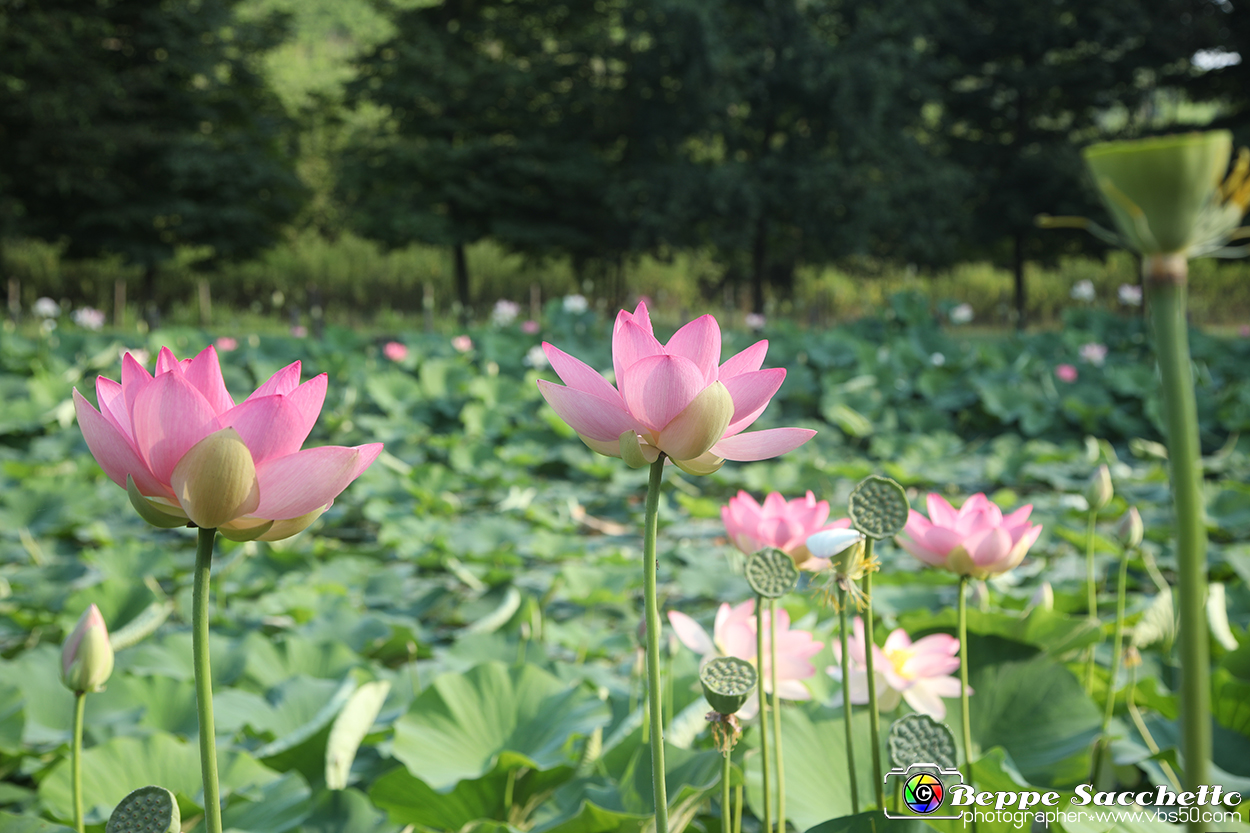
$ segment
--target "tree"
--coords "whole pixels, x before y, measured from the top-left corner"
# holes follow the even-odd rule
[[[67,0],[4,0],[0,20],[0,157],[10,160],[2,186],[10,220],[6,232],[66,240],[71,257],[115,253],[144,268],[147,299],[153,300],[155,268],[181,246],[202,247],[206,263],[248,257],[270,244],[298,208],[304,192],[293,172],[287,146],[289,123],[254,62],[282,36],[281,21],[273,17],[245,24],[234,15],[234,0],[106,0],[88,5]]]
[[[1062,252],[1084,250],[1094,244],[1082,236],[1033,232],[1034,217],[1039,213],[1087,215],[1098,211],[1096,199],[1085,183],[1080,147],[1093,141],[1131,134],[1141,128],[1135,116],[1161,85],[1188,66],[1189,51],[1176,35],[1185,9],[1204,5],[1203,0],[1060,0],[1046,3],[1020,3],[1015,0],[941,0],[928,8],[930,19],[926,39],[942,89],[938,104],[939,131],[950,159],[968,174],[972,189],[964,213],[969,219],[964,257],[986,256],[1010,265],[1015,277],[1016,326],[1024,327],[1028,308],[1023,265],[1029,259],[1052,259]]]
[[[822,263],[858,255],[937,262],[949,248],[954,212],[940,208],[959,192],[958,178],[925,145],[920,105],[924,91],[923,53],[914,46],[917,33],[908,4],[831,0],[796,3],[783,0],[719,0],[714,30],[718,81],[704,143],[710,150],[711,209],[705,222],[709,238],[730,262],[730,273],[749,273],[753,308],[762,312],[765,286],[770,282],[787,291],[797,262]]]
[[[491,3],[450,0],[439,5],[396,13],[396,37],[380,45],[360,62],[361,78],[349,88],[355,100],[380,105],[388,112],[387,132],[357,145],[345,155],[340,184],[362,233],[395,247],[418,241],[452,247],[459,304],[466,312],[472,303],[463,247],[486,236],[529,255],[568,254],[576,264],[615,259],[680,238],[674,217],[689,208],[696,190],[682,144],[697,113],[706,69],[699,46],[702,33],[698,5],[679,0],[517,0]]]

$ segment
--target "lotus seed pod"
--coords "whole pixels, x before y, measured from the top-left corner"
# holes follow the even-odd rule
[[[713,710],[721,714],[734,714],[745,704],[757,682],[757,671],[748,661],[732,657],[717,657],[706,663],[700,671],[700,678],[705,698]]]
[[[173,794],[161,786],[146,786],[132,792],[122,799],[110,816],[105,829],[107,833],[178,833],[181,829],[180,810]]]
[[[1087,486],[1085,495],[1089,505],[1090,511],[1096,512],[1106,507],[1114,495],[1114,490],[1108,465],[1104,463],[1092,475]]]
[[[199,527],[213,529],[255,511],[260,503],[255,465],[250,451],[234,428],[226,428],[209,435],[191,447],[179,461],[172,473],[170,482],[181,506],[191,520]]]
[[[1144,255],[1183,252],[1207,241],[1199,239],[1208,229],[1205,215],[1218,206],[1220,184],[1231,158],[1232,138],[1228,131],[1211,131],[1096,144],[1085,149],[1084,156],[1101,196],[1119,231],[1131,248]]]
[[[81,616],[75,628],[63,645],[61,659],[61,678],[66,687],[77,693],[100,691],[111,675],[114,665],[114,653],[103,617],[96,605],[92,604]]]
[[[784,551],[774,548],[765,548],[748,557],[745,567],[746,578],[754,591],[762,597],[772,599],[779,598],[794,589],[798,582],[799,572],[792,559]]]
[[[1122,517],[1117,527],[1117,537],[1125,550],[1135,549],[1141,545],[1144,535],[1144,526],[1137,508],[1132,505]]]

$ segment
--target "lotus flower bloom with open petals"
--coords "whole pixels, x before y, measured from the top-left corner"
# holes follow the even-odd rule
[[[945,634],[934,634],[913,642],[904,630],[900,628],[890,633],[883,647],[873,646],[874,671],[878,677],[879,709],[887,712],[895,709],[901,696],[912,709],[940,721],[945,718],[946,710],[943,698],[954,698],[960,696],[960,680],[950,675],[959,669],[959,640]],[[869,703],[865,646],[865,630],[862,618],[856,616],[848,644],[851,662],[850,692],[853,705]],[[838,665],[827,667],[827,673],[836,679],[841,680],[841,650],[840,639],[831,643]]]
[[[589,447],[605,456],[621,457],[635,469],[657,461],[661,452],[689,474],[702,475],[717,471],[726,459],[742,461],[768,459],[798,447],[816,432],[807,429],[779,428],[741,434],[761,414],[786,377],[784,368],[761,370],[768,342],[761,341],[720,364],[721,334],[715,318],[707,314],[685,325],[665,345],[656,340],[645,303],[640,303],[634,313],[621,310],[615,322],[612,347],[616,387],[588,365],[545,342],[542,348],[566,387],[539,379],[539,389],[550,406],[572,427]]]
[[[160,351],[154,377],[128,353],[123,359],[121,383],[99,376],[96,386],[99,411],[76,390],[73,395],[79,423],[91,452],[109,477],[128,491],[135,508],[149,523],[170,528],[191,523],[204,528],[217,528],[231,540],[278,540],[301,532],[332,504],[334,498],[372,463],[383,447],[377,443],[351,448],[330,446],[300,450],[322,408],[328,382],[325,373],[299,385],[300,365],[298,361],[279,371],[237,406],[224,385],[217,355],[211,345],[193,359],[178,361],[167,348]]]
[[[900,546],[927,564],[952,570],[957,574],[983,578],[1012,569],[1020,563],[1029,548],[1037,539],[1043,527],[1027,522],[1033,505],[1026,505],[1006,516],[981,493],[971,496],[957,512],[942,496],[930,493],[927,499],[930,518],[912,509],[903,533],[895,539]]]
[[[764,548],[772,547],[787,553],[801,569],[822,570],[829,566],[829,559],[813,557],[806,544],[808,536],[826,529],[847,528],[851,525],[849,519],[843,519],[826,524],[831,509],[827,501],[816,501],[812,492],[808,491],[805,497],[786,501],[780,493],[773,492],[767,495],[762,506],[747,492],[741,491],[723,507],[721,513],[727,533],[736,547],[748,555]]]
[[[736,657],[752,663],[756,663],[756,619],[754,613],[754,599],[732,607],[726,603],[722,604],[716,614],[713,633],[711,637],[692,617],[677,611],[668,611],[668,617],[679,640],[706,660],[718,656]],[[791,700],[808,700],[812,696],[801,680],[813,677],[816,668],[808,661],[822,649],[823,643],[815,640],[809,632],[790,628],[789,613],[780,608],[777,613],[776,641],[778,662],[777,675],[779,697]],[[766,692],[772,692],[766,635],[764,670],[760,677]],[[743,718],[750,718],[758,712],[758,700],[752,697],[737,714]],[[764,629],[769,627],[769,613],[765,611],[763,617]]]

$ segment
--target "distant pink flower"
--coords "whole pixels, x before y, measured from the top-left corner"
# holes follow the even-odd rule
[[[707,314],[683,326],[664,346],[655,338],[647,308],[641,302],[633,314],[622,310],[615,321],[612,348],[616,387],[591,367],[545,342],[542,348],[566,387],[540,379],[537,384],[546,401],[578,434],[589,447],[605,456],[622,457],[635,468],[654,462],[662,453],[687,472],[698,476],[716,471],[726,459],[743,461],[767,459],[797,448],[816,432],[798,428],[776,428],[745,434],[740,433],[759,417],[786,377],[784,368],[761,370],[768,343],[762,340],[719,365],[722,335],[714,317]]]
[[[238,349],[238,343],[236,339],[226,336],[221,336],[215,340],[214,345],[217,350],[221,352],[230,352]]]
[[[535,320],[527,320],[521,324],[521,329],[524,334],[530,335],[537,334],[541,329],[539,322]]]
[[[745,323],[748,328],[754,331],[762,330],[766,324],[766,316],[756,313],[748,313],[745,317]]]
[[[455,337],[451,340],[452,347],[457,351],[463,353],[472,350],[474,345],[472,339],[467,335],[462,334]]]
[[[1012,569],[1021,562],[1029,547],[1037,540],[1043,526],[1027,522],[1033,505],[1026,505],[1007,516],[981,493],[971,496],[957,512],[942,496],[931,493],[927,499],[930,518],[912,509],[903,533],[895,539],[900,546],[927,564],[948,569],[958,574],[982,578]]]
[[[491,316],[491,320],[494,325],[502,327],[512,323],[518,315],[520,308],[518,304],[512,301],[501,299],[495,303]]]
[[[304,338],[308,336],[308,331],[306,327],[302,325],[295,325],[290,328],[290,333],[293,337],[300,338]]]
[[[950,675],[959,669],[959,640],[945,634],[932,634],[913,643],[905,631],[899,627],[889,634],[883,647],[872,647],[880,710],[888,712],[897,707],[900,697],[915,711],[940,721],[945,718],[946,708],[942,698],[954,698],[960,695],[960,680]],[[849,687],[852,705],[869,703],[868,693],[864,622],[861,617],[855,617],[851,636],[848,640],[851,674]],[[829,675],[841,681],[841,640],[832,640],[832,649],[838,664],[825,669]]]
[[[89,448],[106,474],[123,489],[131,477],[146,506],[135,505],[146,520],[171,527],[190,521],[203,528],[219,528],[227,538],[277,540],[301,532],[332,504],[336,496],[371,464],[383,447],[378,443],[350,448],[330,446],[300,450],[322,409],[328,380],[324,373],[300,385],[300,361],[280,370],[238,406],[225,388],[216,351],[211,345],[193,359],[177,360],[167,347],[161,350],[153,377],[128,353],[123,360],[120,383],[101,376],[95,380],[99,411],[75,389],[73,395],[78,421]]]
[[[767,547],[777,548],[791,556],[797,566],[810,570],[822,570],[829,566],[829,559],[813,558],[806,544],[808,536],[825,529],[850,528],[850,519],[842,519],[826,524],[830,509],[828,501],[816,501],[812,492],[808,491],[805,497],[786,501],[780,493],[774,492],[767,495],[762,506],[747,492],[741,491],[722,508],[721,514],[727,532],[734,545],[744,553],[750,554]]]
[[[1067,383],[1071,383],[1076,381],[1079,375],[1076,367],[1070,364],[1057,364],[1054,372],[1056,377],[1060,380]]]
[[[711,637],[692,617],[677,611],[668,611],[668,617],[679,640],[706,660],[718,656],[735,657],[756,664],[756,620],[754,614],[754,599],[732,607],[724,602],[717,611],[713,633]],[[823,649],[823,643],[815,640],[810,632],[790,629],[789,613],[783,607],[777,611],[776,637],[778,662],[777,672],[779,697],[791,700],[808,700],[812,696],[801,680],[812,677],[816,670],[809,660]],[[744,718],[754,717],[758,709],[758,700],[752,697],[737,714]],[[761,676],[765,691],[771,693],[770,662],[766,652]],[[769,616],[766,610],[763,616],[764,629],[769,629]]]
[[[100,310],[90,307],[84,307],[74,311],[72,318],[74,322],[85,329],[96,331],[102,329],[105,323],[105,314]]]
[[[407,358],[409,351],[406,345],[396,341],[389,341],[383,348],[383,353],[386,358],[393,362],[400,362]]]
[[[1239,335],[1244,338],[1250,337],[1250,324],[1244,324],[1239,327]]]
[[[1082,359],[1087,362],[1096,366],[1103,366],[1108,352],[1106,345],[1099,343],[1088,343],[1081,346],[1079,353]]]

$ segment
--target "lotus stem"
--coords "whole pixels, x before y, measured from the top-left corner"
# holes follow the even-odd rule
[[[1093,777],[1097,778],[1103,755],[1109,750],[1109,741],[1108,734],[1114,711],[1116,686],[1122,661],[1123,635],[1126,601],[1127,568],[1130,553],[1127,551],[1122,554],[1117,583],[1117,595],[1116,616],[1114,629],[1112,662],[1107,687],[1107,692],[1101,731],[1103,736],[1096,748],[1097,753],[1094,759]]]
[[[764,598],[757,594],[755,607],[756,623],[756,664],[761,676],[758,688],[758,694],[760,729],[760,744],[762,765],[763,815],[762,827],[763,833],[772,833],[771,816],[772,796],[770,786],[770,758],[768,742],[768,703],[763,679],[764,659],[764,630],[763,618]]]
[[[839,610],[842,675],[843,703],[846,750],[848,769],[848,781],[850,788],[853,814],[859,814],[859,802],[856,771],[853,747],[852,710],[850,688],[850,658],[848,642],[848,623],[846,590],[839,581],[837,593]]]
[[[1094,553],[1097,512],[1092,509],[1088,514],[1085,543],[1088,618],[1091,623],[1098,623],[1098,619]],[[1083,685],[1087,696],[1092,693],[1095,662],[1095,646],[1091,645],[1086,651],[1086,664]]]
[[[958,631],[960,658],[961,700],[961,719],[965,760],[969,773],[969,783],[971,778],[973,755],[970,720],[968,672],[969,660],[969,651],[967,637],[966,591],[970,576],[961,575],[958,590]]]
[[[865,654],[868,688],[871,746],[874,780],[874,791],[878,810],[884,810],[885,806],[883,773],[881,764],[880,743],[880,720],[875,677],[873,649],[875,645],[872,598],[872,570],[868,569],[864,575],[864,594],[866,598],[865,623]],[[865,561],[871,564],[873,553],[873,539],[865,537]]]
[[[645,508],[643,553],[644,561],[644,596],[646,627],[646,646],[649,719],[654,802],[656,815],[656,833],[667,833],[668,827],[663,741],[662,690],[660,676],[660,622],[657,599],[657,553],[658,509],[665,457],[662,453],[651,466]]]
[[[75,692],[75,704],[73,724],[72,757],[72,785],[75,829],[80,833],[84,833],[84,819],[82,789],[82,742],[84,721],[85,699],[85,692]]]
[[[778,666],[776,636],[776,599],[769,598],[770,684],[772,691],[772,708],[774,732],[778,803],[777,807],[777,833],[785,833],[786,828],[785,813],[785,796],[786,792],[782,743],[781,716],[777,670]]]
[[[743,811],[743,806],[744,786],[740,783],[735,787],[734,806],[734,820],[733,833],[741,833],[741,827]]]
[[[1177,533],[1177,553],[1180,626],[1178,637],[1181,661],[1181,719],[1184,774],[1187,789],[1194,790],[1209,782],[1208,762],[1212,753],[1209,693],[1209,641],[1205,612],[1207,574],[1206,557],[1206,537],[1203,521],[1201,452],[1186,321],[1188,263],[1183,255],[1157,255],[1143,260],[1143,278],[1149,289],[1158,364],[1160,369]],[[1201,833],[1206,827],[1200,820],[1188,822],[1189,833]]]
[[[731,749],[725,749],[723,759],[721,801],[722,823],[721,827],[722,833],[731,833],[732,828],[731,795],[730,779],[731,775]]]
[[[206,827],[208,833],[222,833],[222,825],[214,724],[209,644],[209,582],[216,529],[199,528],[198,535],[194,580],[192,625],[193,633],[193,657],[199,733],[199,744],[203,784]]]

